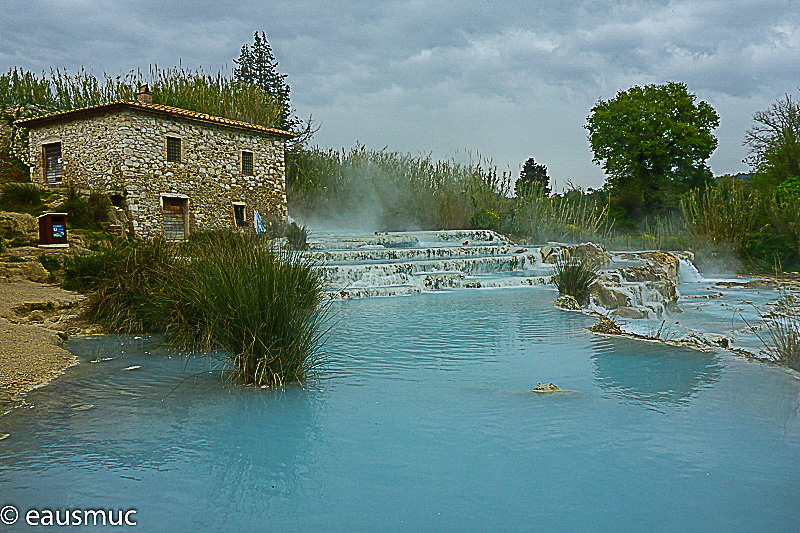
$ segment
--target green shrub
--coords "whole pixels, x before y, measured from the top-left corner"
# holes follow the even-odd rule
[[[748,239],[743,244],[741,248],[747,268],[751,271],[768,272],[782,271],[787,267],[791,267],[800,263],[796,244],[790,236],[766,229],[766,231],[755,232],[748,235]]]
[[[484,209],[476,213],[470,218],[469,222],[471,229],[487,229],[489,230],[498,231],[500,227],[500,216],[492,211]]]
[[[591,291],[591,285],[598,277],[596,268],[584,264],[575,258],[559,258],[555,264],[555,272],[552,278],[552,283],[559,289],[559,294],[572,296],[582,305],[587,305]]]
[[[44,206],[44,195],[43,191],[32,184],[22,183],[9,183],[5,185],[0,193],[0,210],[18,212],[35,213],[41,210]]]

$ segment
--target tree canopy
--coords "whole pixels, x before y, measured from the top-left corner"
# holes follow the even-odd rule
[[[549,184],[549,178],[547,174],[547,167],[542,164],[536,163],[533,156],[525,161],[521,171],[520,176],[515,185],[515,193],[517,197],[523,197],[536,192],[540,192],[548,196],[551,191]]]
[[[759,111],[753,115],[754,124],[746,133],[744,145],[750,147],[750,153],[746,160],[756,174],[757,181],[767,186],[776,186],[793,177],[800,178],[800,105],[792,100],[791,96],[787,94],[784,98],[773,103],[767,110]]]
[[[608,176],[606,186],[611,194],[613,203],[633,215],[656,212],[676,207],[681,193],[711,178],[711,172],[706,162],[717,145],[717,140],[712,131],[719,125],[719,118],[712,106],[703,101],[697,102],[694,94],[689,93],[684,83],[671,82],[664,85],[635,86],[606,101],[600,100],[592,109],[585,126],[594,155],[593,161],[603,166]]]

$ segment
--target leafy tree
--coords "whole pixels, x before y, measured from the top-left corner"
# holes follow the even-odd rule
[[[776,101],[767,110],[755,112],[753,119],[755,123],[746,133],[744,144],[750,148],[750,155],[745,159],[756,173],[755,183],[770,187],[777,186],[792,177],[800,177],[800,105],[792,100],[788,93],[784,99]]]
[[[695,102],[696,96],[688,92],[686,84],[671,82],[665,85],[635,86],[628,90],[618,92],[615,98],[605,101],[600,100],[592,109],[585,126],[594,155],[593,161],[601,165],[609,176],[606,185],[612,197],[612,204],[623,209],[630,215],[637,216],[676,208],[681,193],[704,183],[712,176],[706,161],[718,144],[712,130],[719,125],[719,118],[715,110],[706,102]]]
[[[544,195],[549,195],[551,191],[549,184],[549,178],[547,174],[547,168],[545,165],[536,163],[534,158],[528,158],[525,162],[521,171],[520,176],[515,185],[515,193],[517,197],[523,197],[540,190]]]
[[[244,44],[241,49],[239,58],[232,60],[238,66],[234,68],[234,81],[256,85],[262,89],[269,95],[279,101],[282,107],[280,122],[281,128],[296,134],[294,143],[301,143],[311,137],[315,131],[312,125],[311,119],[304,121],[295,115],[290,102],[290,87],[286,81],[287,74],[281,74],[278,70],[278,63],[264,32],[255,32],[252,46]]]

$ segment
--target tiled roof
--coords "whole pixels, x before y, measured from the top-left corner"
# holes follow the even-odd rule
[[[39,117],[18,121],[19,125],[28,127],[57,122],[66,121],[83,116],[109,111],[125,109],[131,109],[158,114],[183,118],[188,120],[225,126],[237,129],[242,129],[287,138],[294,137],[292,133],[277,129],[197,112],[158,104],[144,103],[137,101],[120,101],[73,110],[53,113]]]

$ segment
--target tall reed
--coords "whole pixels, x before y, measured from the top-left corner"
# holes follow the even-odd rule
[[[758,197],[754,192],[747,189],[744,183],[737,179],[717,185],[689,191],[681,200],[681,208],[685,218],[694,233],[710,237],[714,243],[732,242],[742,247],[747,242],[749,235],[757,226],[759,213]]]
[[[557,196],[549,196],[538,190],[520,199],[516,215],[516,230],[519,234],[527,236],[533,242],[544,242],[550,240],[577,242],[589,240],[604,240],[609,234],[613,223],[608,219],[608,205],[599,205],[584,196],[574,199]]]
[[[762,314],[762,326],[768,332],[766,337],[760,336],[752,325],[751,330],[758,336],[764,346],[764,353],[769,360],[783,364],[796,370],[800,370],[800,298],[787,289],[781,289],[780,296],[771,312]]]

